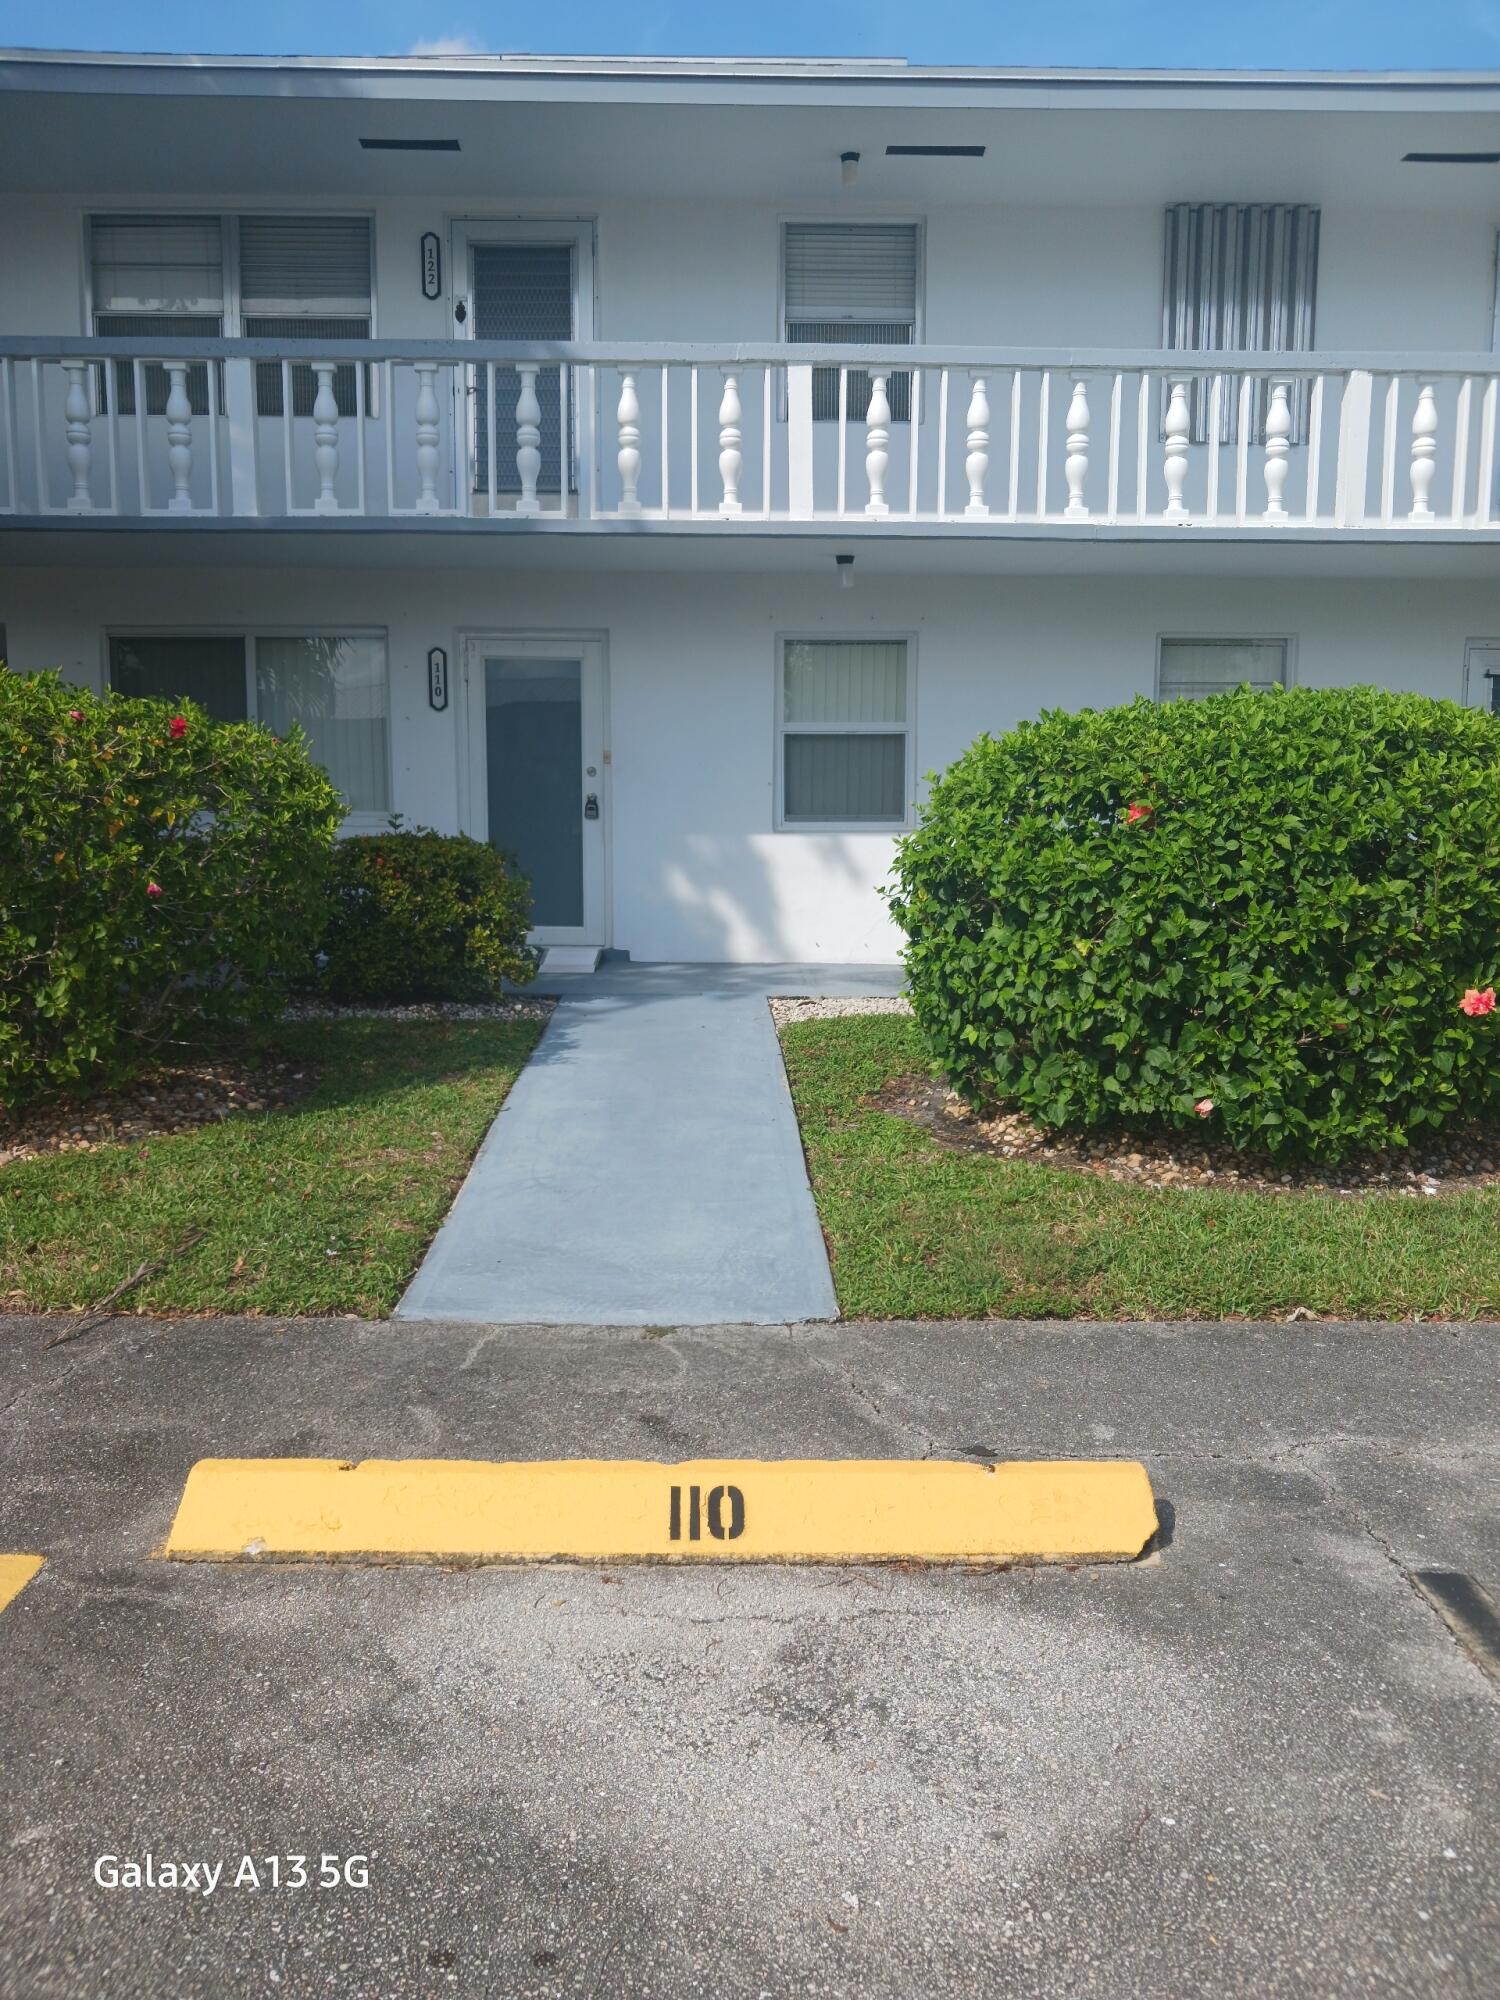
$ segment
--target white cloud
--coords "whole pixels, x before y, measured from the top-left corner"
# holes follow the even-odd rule
[[[468,34],[454,34],[420,39],[413,43],[407,52],[410,56],[423,57],[461,56],[484,52],[480,44]]]

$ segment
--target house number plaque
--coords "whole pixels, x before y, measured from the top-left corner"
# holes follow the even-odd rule
[[[448,661],[445,649],[435,646],[428,653],[429,695],[429,706],[436,711],[445,710],[448,704]]]
[[[421,276],[422,294],[425,299],[434,300],[440,298],[442,286],[440,237],[436,232],[425,232],[421,238]]]

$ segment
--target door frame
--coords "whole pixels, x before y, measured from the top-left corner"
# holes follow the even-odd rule
[[[579,926],[537,926],[530,933],[530,941],[539,946],[579,944],[606,950],[612,941],[613,884],[609,672],[607,633],[595,630],[567,631],[485,627],[458,632],[465,743],[458,761],[460,827],[481,842],[489,838],[487,727],[483,665],[485,657],[551,658],[581,661],[583,761],[580,771],[580,793],[596,789],[600,807],[597,839],[584,842],[584,923]],[[590,763],[596,766],[596,776],[585,777]]]
[[[590,341],[597,336],[596,221],[590,217],[526,218],[461,214],[449,216],[447,300],[453,336],[462,339],[476,338],[470,251],[473,246],[517,244],[568,244],[573,252],[572,281],[573,339]],[[474,502],[469,490],[471,470],[470,384],[463,379],[473,371],[453,371],[453,436],[460,443],[455,469],[461,509],[467,512]],[[578,484],[582,485],[582,468],[591,462],[595,422],[591,399],[576,393],[570,400],[571,447]],[[461,326],[455,316],[460,299],[465,303],[465,318]]]

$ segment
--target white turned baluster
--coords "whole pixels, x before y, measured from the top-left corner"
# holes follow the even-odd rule
[[[537,365],[520,364],[518,368],[520,383],[517,406],[517,445],[516,460],[520,491],[515,511],[519,516],[536,516],[541,512],[537,489],[541,463],[541,411],[537,391]]]
[[[887,394],[885,375],[876,375],[872,380],[866,427],[866,473],[869,491],[865,512],[868,516],[887,516],[889,509],[885,496],[885,483],[889,460],[891,412]]]
[[[739,494],[739,484],[743,461],[740,448],[742,440],[741,424],[742,414],[736,374],[726,372],[724,389],[718,416],[720,432],[719,468],[724,492],[718,510],[721,516],[738,516],[743,512]]]
[[[1412,424],[1410,480],[1413,497],[1408,519],[1412,521],[1429,521],[1435,518],[1429,497],[1436,469],[1438,415],[1434,387],[1425,383],[1420,389]]]
[[[439,466],[439,408],[435,390],[436,363],[417,362],[413,364],[418,384],[415,408],[416,438],[416,460],[419,488],[415,511],[422,514],[436,514],[441,510],[436,485]]]
[[[1188,456],[1191,428],[1188,385],[1184,380],[1172,381],[1165,423],[1165,451],[1164,472],[1168,495],[1164,518],[1171,520],[1187,519],[1188,514],[1183,497],[1189,463]]]
[[[975,377],[967,417],[967,450],[965,469],[971,495],[964,511],[968,516],[986,516],[989,512],[984,491],[989,462],[988,446],[990,441],[989,428],[991,414],[984,377]]]
[[[319,490],[313,509],[320,514],[336,513],[339,509],[336,487],[338,464],[338,407],[333,385],[335,369],[333,364],[313,364],[317,387],[313,410],[315,447],[314,456],[319,482]]]
[[[1067,427],[1065,473],[1069,496],[1064,517],[1073,520],[1088,519],[1088,509],[1083,498],[1088,469],[1090,417],[1086,381],[1082,378],[1075,380],[1066,420]]]
[[[619,511],[623,516],[638,517],[642,512],[638,492],[638,484],[641,465],[639,416],[640,410],[633,373],[622,373],[622,388],[617,411],[618,435],[618,464],[622,490]]]
[[[170,511],[192,511],[190,484],[192,456],[191,405],[187,387],[188,364],[184,362],[167,362],[166,369],[169,380],[169,392],[165,408],[167,424],[168,456],[174,487],[168,506]]]
[[[1267,520],[1285,520],[1288,514],[1282,498],[1289,471],[1290,437],[1292,426],[1287,383],[1278,381],[1272,385],[1271,399],[1267,414],[1265,447],[1266,457],[1264,475],[1267,499],[1264,515]]]
[[[81,362],[62,364],[68,381],[64,409],[66,422],[67,458],[73,482],[73,490],[67,502],[68,511],[81,512],[93,509],[90,485],[92,458],[90,401],[87,386],[87,365]]]

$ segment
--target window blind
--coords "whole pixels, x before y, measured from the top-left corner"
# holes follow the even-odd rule
[[[1166,210],[1163,345],[1176,350],[1237,350],[1255,353],[1304,353],[1313,347],[1320,217],[1317,207],[1284,204],[1176,204]],[[1192,440],[1207,442],[1208,401],[1212,376],[1195,379],[1191,393]],[[1238,383],[1226,377],[1220,421],[1220,443],[1238,443]],[[1257,382],[1251,400],[1251,439],[1263,442],[1269,387]],[[1292,384],[1293,443],[1301,443],[1306,432],[1308,385]]]
[[[91,224],[92,295],[95,313],[154,313],[219,316],[223,309],[222,227],[218,216],[141,215],[94,217]]]
[[[783,279],[785,330],[787,342],[818,345],[910,345],[916,336],[918,256],[917,229],[915,224],[792,223],[785,226]],[[831,367],[814,370],[813,396],[815,421],[838,419],[839,371]],[[871,383],[867,371],[852,370],[848,382],[848,414],[851,420],[866,420]],[[891,376],[887,391],[895,421],[910,419],[910,376]]]
[[[1261,690],[1286,683],[1286,641],[1279,640],[1206,639],[1162,639],[1158,694],[1160,700],[1191,699],[1225,692],[1246,684]]]
[[[905,641],[790,641],[784,646],[782,668],[782,822],[788,826],[819,823],[888,824],[903,822],[906,813],[907,767],[908,655]]]

